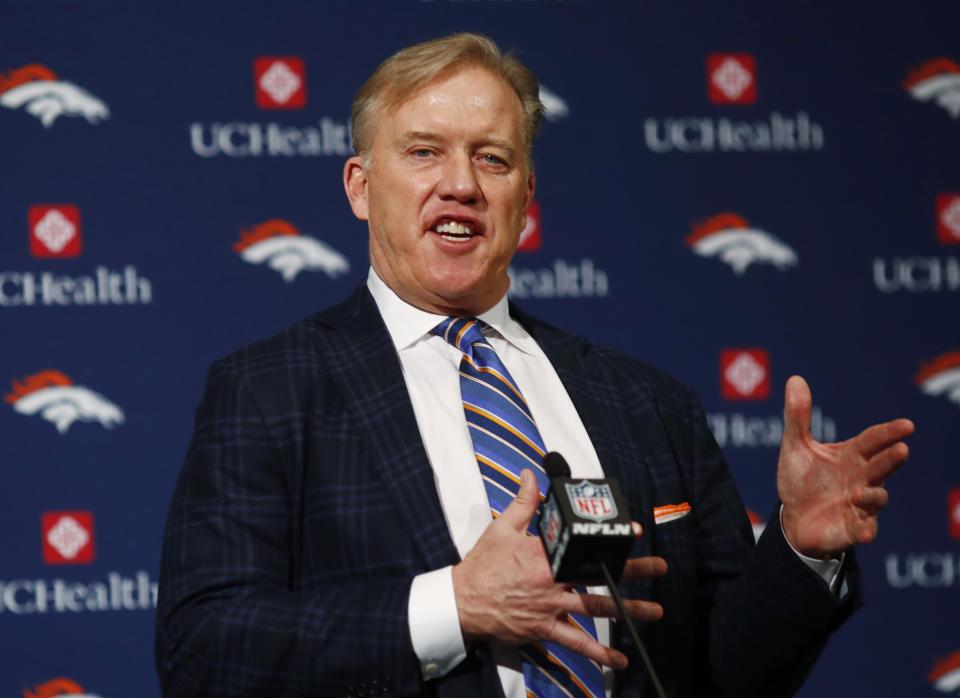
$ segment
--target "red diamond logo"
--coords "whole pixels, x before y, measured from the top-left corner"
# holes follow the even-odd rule
[[[770,358],[767,350],[756,348],[746,348],[742,349],[728,349],[723,351],[720,356],[721,393],[724,398],[731,401],[764,400],[770,397]]]
[[[707,56],[707,72],[708,94],[710,101],[716,104],[751,104],[757,100],[757,75],[755,58],[750,54],[742,53],[715,53]]]
[[[527,211],[527,222],[519,237],[518,251],[527,252],[539,250],[542,242],[541,233],[541,216],[539,204],[532,200],[529,205]]]
[[[43,559],[48,564],[88,564],[94,561],[94,525],[92,512],[87,511],[45,512],[42,517],[42,533]]]
[[[306,72],[303,60],[297,57],[258,57],[254,63],[254,77],[256,104],[263,109],[300,109],[306,106]]]
[[[35,257],[45,257],[63,258],[79,256],[82,250],[82,241],[79,209],[75,205],[63,204],[54,205],[34,205],[28,209],[29,247],[31,255]]]
[[[949,528],[950,536],[955,539],[960,539],[960,488],[953,488],[948,493],[948,506]]]
[[[937,229],[938,239],[942,244],[960,244],[960,194],[939,194],[936,200]]]

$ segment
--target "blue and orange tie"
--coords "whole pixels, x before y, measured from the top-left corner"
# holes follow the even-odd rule
[[[466,419],[493,518],[499,517],[520,490],[522,469],[531,469],[535,474],[541,497],[545,496],[549,481],[542,467],[545,447],[530,410],[516,383],[482,333],[483,323],[475,318],[448,318],[432,330],[463,353],[459,369],[461,394]],[[523,671],[528,698],[604,698],[603,672],[597,663],[553,642],[537,642],[521,647]],[[566,621],[597,639],[594,618],[570,613]],[[537,535],[539,509],[528,529],[528,534]]]

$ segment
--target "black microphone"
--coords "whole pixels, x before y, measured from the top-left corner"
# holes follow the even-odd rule
[[[658,698],[667,698],[664,690],[634,623],[627,613],[617,586],[634,540],[630,516],[617,481],[613,479],[572,479],[569,465],[560,453],[550,452],[544,458],[543,467],[550,480],[550,487],[542,507],[539,529],[555,581],[607,586],[643,662]]]
[[[543,466],[550,480],[550,487],[543,505],[539,526],[542,539],[555,581],[600,585],[608,582],[601,568],[604,563],[618,582],[634,540],[631,520],[618,483],[612,479],[570,479],[571,471],[563,456],[551,451],[544,457]]]

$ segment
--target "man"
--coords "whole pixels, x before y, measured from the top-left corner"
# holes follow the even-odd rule
[[[669,696],[789,696],[802,681],[828,636],[858,604],[857,571],[849,549],[876,536],[877,514],[888,499],[882,483],[907,457],[908,420],[879,425],[842,444],[816,444],[809,435],[810,391],[800,377],[787,384],[786,428],[777,469],[781,511],[755,547],[741,501],[696,399],[686,388],[643,364],[540,323],[506,302],[507,272],[535,185],[530,152],[541,114],[535,77],[482,36],[456,35],[405,49],[387,60],[359,91],[352,114],[356,155],[345,163],[344,182],[351,208],[369,227],[371,270],[367,284],[346,302],[214,364],[170,513],[162,563],[156,658],[165,696],[431,695],[452,696],[654,695],[647,675],[614,615],[610,599],[553,583],[540,542],[527,534],[545,484],[534,457],[547,449],[563,452],[577,477],[605,476],[619,478],[639,533],[622,585]],[[658,517],[666,506],[681,516]]]

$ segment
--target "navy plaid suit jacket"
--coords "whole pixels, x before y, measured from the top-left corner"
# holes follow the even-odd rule
[[[483,643],[471,648],[467,659],[444,679],[423,683],[408,629],[407,602],[413,576],[460,560],[450,537],[394,346],[365,286],[345,302],[213,364],[170,510],[163,549],[156,635],[156,662],[166,698],[392,695],[502,696],[496,670]],[[858,603],[857,571],[851,560],[844,574],[851,592],[842,603],[788,548],[777,524],[769,525],[757,546],[724,459],[707,428],[699,402],[686,387],[638,361],[564,333],[511,308],[549,357],[580,415],[607,475],[619,479],[633,516],[645,529],[632,554],[665,556],[671,569],[664,579],[624,585],[629,597],[655,599],[664,606],[665,619],[641,628],[647,646],[670,696],[790,696],[805,676],[829,635]],[[618,675],[618,696],[653,695],[640,661]],[[655,526],[652,507],[687,501],[691,515]],[[615,641],[630,655],[630,642],[622,626]]]

